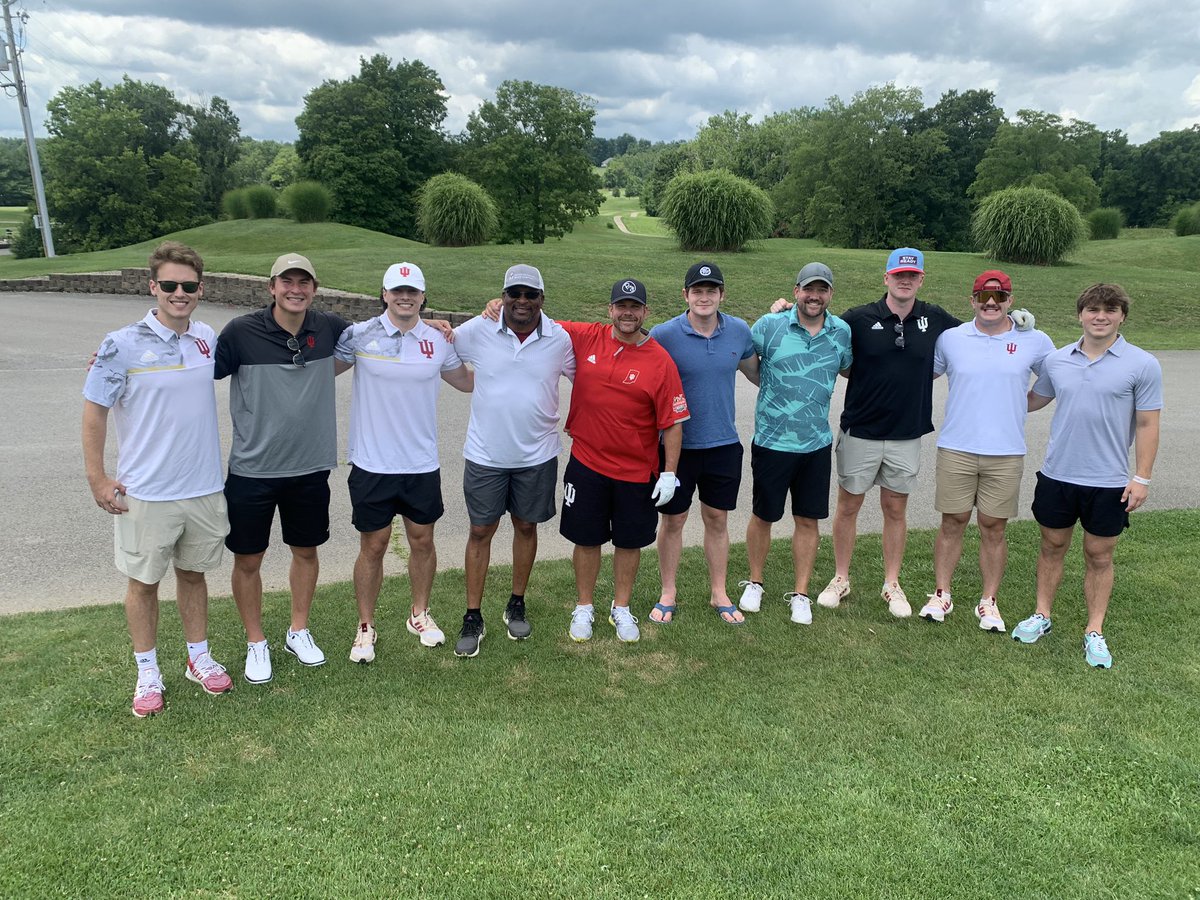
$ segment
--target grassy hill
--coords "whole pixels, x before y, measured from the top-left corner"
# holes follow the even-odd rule
[[[682,309],[680,294],[683,273],[700,255],[681,252],[656,220],[628,216],[638,208],[636,198],[608,198],[599,215],[578,225],[573,233],[540,245],[493,245],[471,248],[438,248],[353,227],[328,223],[304,225],[281,219],[222,222],[169,235],[201,250],[209,270],[265,275],[276,255],[295,249],[311,257],[325,286],[373,293],[387,264],[404,259],[415,262],[426,271],[432,308],[470,312],[498,293],[505,268],[519,261],[539,266],[547,282],[547,313],[563,319],[603,319],[611,282],[628,276],[642,279],[650,289],[652,323],[672,316]],[[1084,287],[1098,281],[1119,282],[1135,300],[1125,333],[1132,341],[1153,349],[1200,349],[1200,321],[1193,313],[1195,298],[1200,295],[1200,235],[1180,239],[1166,230],[1124,231],[1120,240],[1089,242],[1068,262],[1052,267],[1002,265],[1013,278],[1017,304],[1033,310],[1041,327],[1059,344],[1078,335],[1073,300]],[[728,296],[725,310],[753,321],[777,297],[790,295],[796,271],[808,261],[819,260],[831,265],[835,275],[834,311],[879,298],[886,252],[824,248],[817,241],[777,239],[760,242],[743,253],[707,255],[725,272]],[[921,296],[966,318],[973,276],[997,263],[978,254],[931,252],[926,257],[927,279]],[[0,278],[55,272],[92,271],[144,264],[154,241],[115,250],[59,257],[53,261],[0,258]],[[625,234],[610,225],[618,213],[636,234]]]

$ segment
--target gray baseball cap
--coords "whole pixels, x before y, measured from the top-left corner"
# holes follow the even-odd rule
[[[520,264],[511,267],[505,272],[503,290],[516,286],[529,287],[544,292],[544,285],[540,271],[532,266]]]
[[[803,287],[814,281],[825,281],[832,289],[833,285],[833,274],[829,267],[819,262],[813,262],[804,266],[797,275],[796,286]]]

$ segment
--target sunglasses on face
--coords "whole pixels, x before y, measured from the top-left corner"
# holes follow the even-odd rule
[[[982,304],[993,302],[999,305],[1009,300],[1011,296],[1010,292],[995,290],[978,291],[974,295],[974,299],[977,303]]]
[[[541,298],[543,292],[533,290],[507,289],[505,293],[511,299],[516,300],[523,299],[531,301],[535,301]]]
[[[291,337],[285,342],[288,350],[293,351],[294,355],[292,361],[294,366],[301,367],[305,367],[306,363],[300,351],[300,345],[297,337]]]
[[[200,281],[184,281],[160,280],[156,282],[161,290],[169,294],[175,293],[178,288],[182,287],[184,292],[189,294],[196,293],[200,285]]]

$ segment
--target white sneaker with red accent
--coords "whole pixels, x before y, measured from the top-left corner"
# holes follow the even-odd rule
[[[924,619],[938,623],[943,623],[946,615],[953,611],[951,592],[937,588],[933,594],[928,595],[928,602],[920,609],[919,616]]]
[[[898,618],[910,617],[912,613],[911,607],[905,593],[897,581],[884,583],[881,592],[882,599],[887,603],[889,612],[894,616]]]
[[[850,594],[850,580],[839,575],[835,576],[821,592],[818,596],[817,601],[818,605],[827,608],[837,608],[842,600]]]
[[[409,633],[419,637],[420,642],[423,646],[432,648],[442,645],[445,641],[445,636],[434,620],[427,608],[419,613],[412,613],[407,622],[407,629]]]
[[[975,614],[979,622],[979,627],[984,630],[1002,634],[1006,632],[1006,626],[999,612],[995,598],[986,597],[981,599],[975,610]]]

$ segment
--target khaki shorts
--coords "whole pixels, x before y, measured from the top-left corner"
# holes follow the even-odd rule
[[[909,494],[915,489],[920,467],[921,439],[897,440],[875,440],[854,437],[839,431],[835,444],[835,450],[839,486],[851,494],[863,495],[875,484],[901,494]]]
[[[222,561],[224,539],[229,529],[224,493],[219,491],[209,495],[177,501],[143,501],[127,495],[129,511],[114,517],[115,563],[118,571],[130,578],[151,586],[160,582],[172,564],[181,570],[204,573],[215,569]]]
[[[974,506],[984,515],[1002,519],[1014,518],[1018,512],[1020,486],[1023,473],[1024,455],[991,456],[961,452],[938,447],[936,456],[935,495],[935,508],[938,512],[953,514],[969,513]]]

